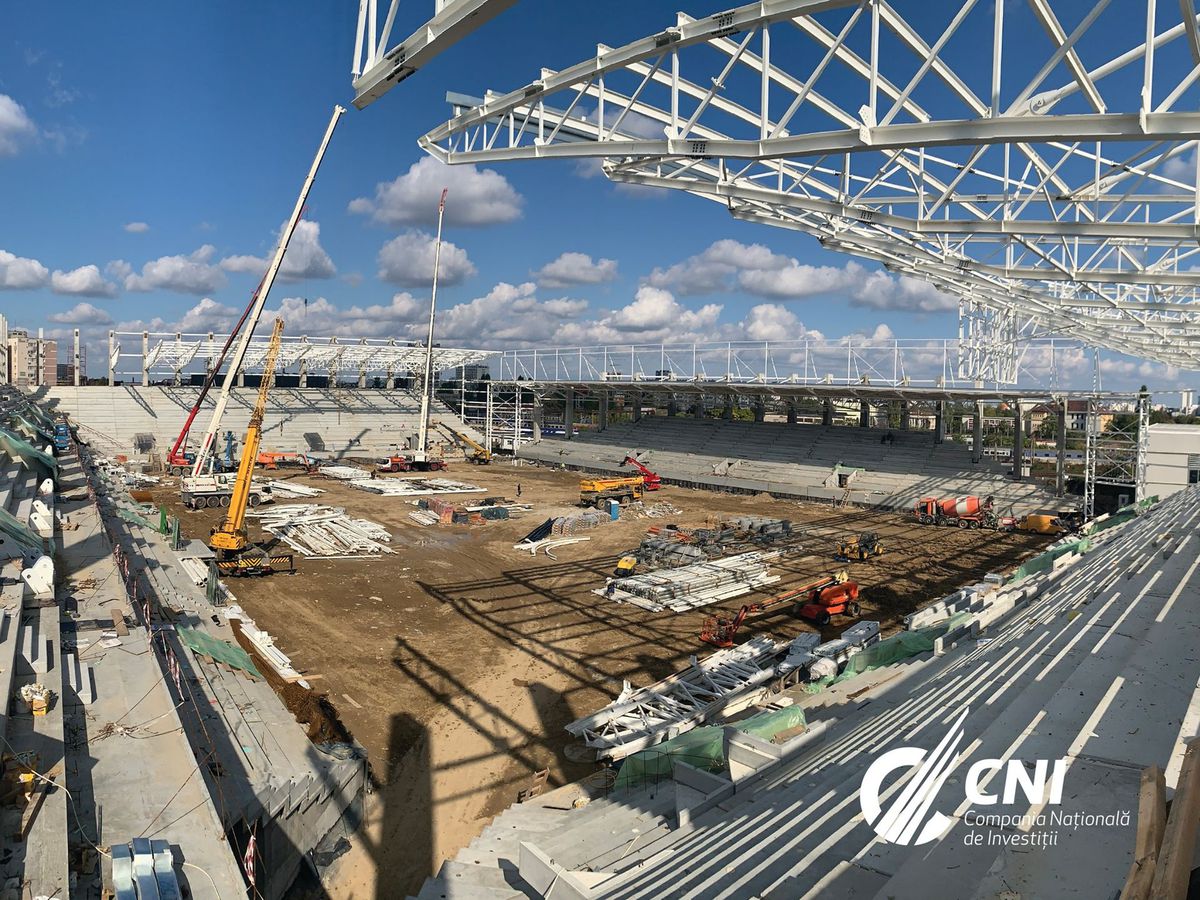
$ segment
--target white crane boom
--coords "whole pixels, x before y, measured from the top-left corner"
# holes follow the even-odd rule
[[[256,294],[253,307],[244,325],[237,348],[228,363],[222,387],[209,425],[197,450],[192,476],[201,475],[211,462],[214,443],[231,390],[242,367],[249,344],[302,212],[336,125],[345,110],[342,106],[335,106],[329,123],[298,197],[293,211],[281,234],[271,263]]]
[[[433,391],[433,352],[436,300],[442,240],[442,226],[448,188],[444,188],[439,201],[437,234],[435,247],[434,268],[422,390],[418,439],[418,446],[414,458],[422,462],[427,461],[429,419],[431,402]]]

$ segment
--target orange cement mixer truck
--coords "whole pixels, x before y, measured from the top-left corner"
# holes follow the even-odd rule
[[[922,524],[947,525],[965,528],[996,528],[1000,522],[993,509],[994,503],[992,497],[982,498],[975,496],[945,498],[923,497],[915,502],[913,511],[915,519]]]

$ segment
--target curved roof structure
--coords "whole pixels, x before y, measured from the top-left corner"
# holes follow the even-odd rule
[[[697,19],[681,13],[674,24],[622,47],[598,46],[596,56],[562,71],[544,70],[525,87],[476,99],[451,94],[455,117],[422,137],[422,147],[447,163],[598,156],[609,179],[683,191],[724,204],[734,217],[807,233],[828,247],[881,263],[894,272],[922,279],[960,298],[963,316],[982,345],[1004,346],[1034,335],[1053,334],[1187,368],[1200,368],[1197,169],[1200,28],[1192,3],[1084,4],[1031,0],[1028,6],[969,0],[953,5],[858,0],[770,0]]]

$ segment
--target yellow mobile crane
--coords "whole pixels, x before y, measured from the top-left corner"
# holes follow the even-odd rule
[[[261,442],[261,430],[268,396],[280,350],[282,333],[284,324],[282,319],[276,319],[270,340],[256,402],[251,415],[243,445],[235,485],[224,522],[212,530],[209,545],[217,555],[217,568],[224,575],[249,575],[270,574],[277,571],[294,571],[294,561],[291,554],[273,555],[263,548],[251,544],[248,539],[246,525],[246,510],[251,498],[253,473]]]
[[[465,457],[471,464],[486,465],[490,463],[492,455],[490,450],[474,440],[467,434],[460,432],[443,422],[439,422],[438,426],[444,430],[456,443],[464,444],[470,451],[464,450]]]

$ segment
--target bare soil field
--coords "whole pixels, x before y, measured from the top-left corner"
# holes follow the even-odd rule
[[[513,544],[546,517],[577,511],[579,475],[500,462],[487,467],[454,464],[447,477],[479,484],[491,495],[520,496],[535,509],[522,517],[481,526],[419,526],[406,516],[413,508],[406,499],[364,493],[327,478],[279,474],[326,490],[319,498],[279,500],[341,506],[353,515],[383,524],[392,532],[395,554],[369,559],[308,560],[297,555],[297,575],[231,581],[239,602],[303,672],[313,675],[347,728],[369,752],[378,789],[368,801],[366,826],[334,868],[327,895],[337,898],[402,897],[475,836],[544,767],[556,785],[587,776],[596,766],[568,761],[566,723],[600,708],[618,694],[624,680],[642,686],[687,666],[689,656],[712,650],[697,638],[704,617],[770,595],[752,595],[690,614],[654,613],[608,601],[589,592],[602,585],[621,554],[635,547],[650,525],[702,526],[730,515],[759,515],[790,519],[796,528],[816,530],[797,539],[802,549],[772,567],[783,576],[772,592],[844,566],[832,560],[836,537],[877,530],[886,554],[848,567],[862,591],[863,618],[880,620],[885,631],[895,631],[903,615],[985,574],[1010,568],[1048,543],[1045,537],[923,526],[897,514],[668,487],[647,501],[668,500],[682,511],[669,519],[627,518],[586,533],[590,540],[556,550],[557,560],[513,550]],[[182,516],[185,537],[206,538],[221,510],[183,511],[173,478],[155,489],[155,499]],[[785,613],[747,620],[738,642],[763,632],[787,639],[814,627]],[[852,622],[837,617],[825,632],[833,638]]]

